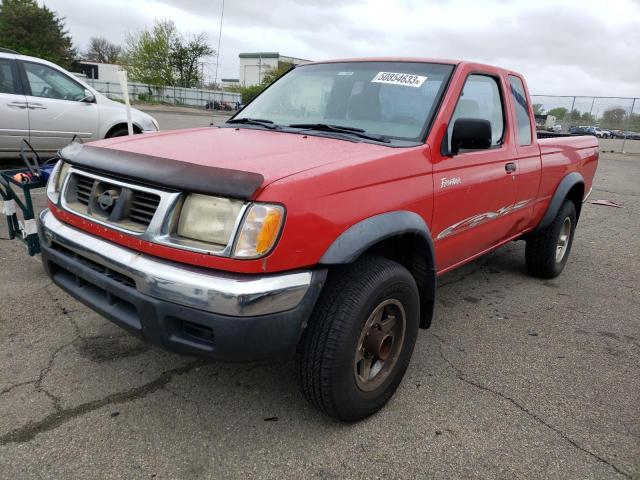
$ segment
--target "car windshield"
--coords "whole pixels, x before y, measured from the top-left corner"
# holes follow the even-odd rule
[[[345,132],[328,131],[328,127],[345,127],[370,135],[381,135],[386,138],[416,142],[421,141],[433,115],[453,69],[453,65],[411,62],[341,62],[337,63],[315,64],[299,66],[278,80],[245,108],[233,121],[240,121],[244,118],[271,122],[282,127],[305,128],[315,124],[316,129],[339,135],[349,134]]]

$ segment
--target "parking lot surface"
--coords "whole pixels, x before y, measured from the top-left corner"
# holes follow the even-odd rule
[[[158,121],[161,130],[169,130],[187,128],[207,127],[211,124],[217,125],[223,122],[230,117],[233,112],[211,111],[189,108],[180,107],[144,105],[137,108],[151,115]]]
[[[211,363],[180,356],[145,345],[69,297],[50,282],[37,259],[27,257],[20,242],[0,241],[0,478],[110,479],[333,478],[640,478],[640,157],[602,154],[592,199],[610,199],[624,208],[585,205],[567,268],[559,278],[545,282],[525,275],[523,242],[515,242],[440,278],[436,319],[431,329],[420,332],[410,368],[395,397],[381,412],[358,424],[346,425],[331,421],[307,405],[298,389],[293,361],[267,366]],[[36,194],[36,204],[45,206],[44,192]],[[164,123],[188,121],[168,116]]]

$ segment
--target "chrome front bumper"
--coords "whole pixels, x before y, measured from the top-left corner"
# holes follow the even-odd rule
[[[221,315],[243,317],[267,315],[290,310],[298,306],[309,289],[315,276],[325,272],[311,270],[267,275],[257,275],[235,274],[190,266],[163,260],[127,249],[62,223],[47,209],[40,214],[39,231],[41,240],[46,247],[57,244],[83,258],[132,279],[138,292],[160,300]]]

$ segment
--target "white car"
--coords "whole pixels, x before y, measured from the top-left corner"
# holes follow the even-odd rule
[[[21,55],[0,48],[0,156],[14,156],[20,151],[22,139],[28,139],[35,150],[42,154],[53,153],[68,144],[75,134],[84,141],[127,135],[127,119],[125,106],[109,99],[59,66],[41,59]],[[131,109],[134,133],[154,132],[160,130],[157,121],[151,116],[136,109]]]
[[[604,130],[599,127],[593,127],[594,129],[594,133],[597,138],[609,138],[610,136],[610,132],[606,130]]]

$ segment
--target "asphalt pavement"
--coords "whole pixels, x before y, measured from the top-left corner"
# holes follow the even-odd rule
[[[515,242],[440,278],[436,319],[431,329],[420,332],[409,371],[394,398],[381,412],[353,426],[335,423],[310,407],[298,392],[293,361],[269,366],[210,363],[148,347],[69,297],[48,280],[37,258],[29,258],[19,242],[0,240],[0,478],[85,479],[360,478],[552,478],[575,479],[640,478],[640,157],[602,154],[592,198],[616,201],[622,208],[585,204],[568,265],[561,276],[548,282],[528,277],[524,269],[524,242]],[[158,118],[162,127],[195,126],[202,116],[177,115]],[[45,206],[44,193],[38,192],[35,204]]]
[[[159,123],[161,130],[168,130],[188,128],[206,127],[211,124],[218,125],[230,117],[233,112],[213,111],[209,110],[180,107],[176,107],[161,105],[156,106],[152,105],[143,105],[135,107],[153,116]]]

